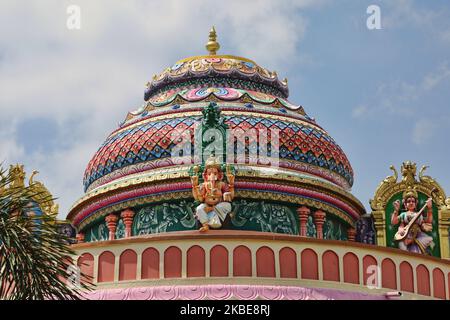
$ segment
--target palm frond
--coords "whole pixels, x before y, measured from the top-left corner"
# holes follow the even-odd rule
[[[11,175],[0,168],[0,299],[80,299],[82,291],[91,291],[92,286],[84,282],[80,282],[79,286],[71,286],[67,281],[72,275],[70,271],[71,263],[69,258],[74,255],[74,251],[69,247],[69,238],[59,233],[55,218],[42,214],[36,214],[46,203],[55,200],[35,192],[30,187],[13,188],[7,188],[12,180]]]

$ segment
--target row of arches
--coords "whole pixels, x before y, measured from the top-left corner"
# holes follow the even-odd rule
[[[340,258],[336,252],[329,250],[322,253],[320,259],[318,253],[309,247],[298,252],[288,246],[278,250],[278,262],[273,250],[266,246],[258,248],[255,255],[256,259],[256,266],[253,265],[251,248],[243,245],[232,248],[232,255],[224,245],[215,245],[209,252],[209,275],[206,268],[206,252],[200,245],[194,245],[186,251],[185,277],[260,277],[273,278],[278,277],[282,278],[318,280],[342,282],[380,288],[386,288],[437,297],[442,299],[446,298],[445,276],[442,270],[438,268],[434,268],[431,273],[425,265],[421,264],[414,268],[408,261],[402,261],[398,267],[392,259],[386,258],[379,261],[370,254],[359,258],[354,252],[347,252]],[[157,248],[149,247],[143,251],[140,258],[140,277],[138,277],[138,253],[128,248],[119,254],[117,281],[127,281],[141,279],[178,278],[183,277],[182,250],[175,246],[170,246],[161,253]],[[98,258],[97,282],[115,282],[115,270],[116,256],[110,251],[103,251]],[[83,253],[77,261],[83,273],[93,277],[94,273],[94,256],[89,253]],[[450,284],[450,273],[448,279]]]

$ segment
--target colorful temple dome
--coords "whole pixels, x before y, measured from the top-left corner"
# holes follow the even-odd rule
[[[186,133],[195,140],[195,129],[204,117],[203,111],[209,107],[217,111],[226,126],[232,130],[240,129],[244,132],[269,133],[269,157],[275,155],[275,145],[269,132],[276,132],[279,137],[276,168],[259,160],[233,164],[236,171],[236,197],[229,229],[264,231],[292,234],[299,234],[297,210],[302,206],[312,212],[317,210],[325,212],[329,217],[324,227],[329,238],[345,240],[349,229],[354,229],[356,221],[365,211],[363,205],[349,192],[353,182],[353,170],[344,152],[329,134],[306,113],[302,106],[294,104],[288,100],[289,92],[287,80],[279,80],[276,72],[271,72],[249,59],[228,55],[217,55],[218,46],[213,29],[207,47],[209,55],[192,57],[181,60],[157,75],[147,84],[142,107],[129,113],[117,129],[109,135],[88,164],[84,177],[85,195],[74,204],[68,216],[77,229],[85,234],[87,241],[101,240],[107,236],[105,216],[131,207],[136,213],[132,228],[133,235],[195,229],[194,206],[189,171],[193,164],[178,161],[173,156],[174,149]],[[248,136],[243,143],[247,152],[259,147],[250,143]],[[117,235],[123,234],[124,225],[119,220]],[[318,232],[310,220],[310,233]],[[181,158],[191,156],[182,152],[178,154]],[[237,141],[233,151],[238,150]]]
[[[246,299],[386,299],[449,298],[450,264],[449,260],[450,200],[434,178],[423,174],[427,166],[421,168],[416,179],[416,164],[407,160],[398,172],[392,165],[393,175],[382,180],[370,204],[372,213],[367,215],[361,202],[351,194],[353,171],[345,153],[323,128],[298,105],[289,101],[287,80],[279,80],[278,76],[246,58],[216,54],[219,48],[213,28],[207,46],[210,55],[185,58],[152,79],[147,86],[142,107],[129,113],[116,130],[109,135],[88,164],[84,177],[85,195],[72,206],[67,218],[77,230],[74,261],[96,286],[95,291],[85,294],[88,299]],[[418,241],[411,242],[400,228],[399,219],[413,213],[397,210],[407,194],[415,195],[407,204],[428,209],[422,231],[413,224],[410,235]],[[395,240],[400,233],[405,240]]]

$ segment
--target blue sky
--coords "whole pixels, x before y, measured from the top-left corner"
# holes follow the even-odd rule
[[[449,147],[450,127],[450,4],[446,1],[363,1],[357,0],[329,1],[295,0],[287,1],[107,1],[7,1],[0,2],[0,159],[7,163],[23,162],[30,173],[34,168],[40,171],[39,178],[59,200],[61,218],[65,217],[69,208],[82,194],[82,176],[87,163],[107,136],[125,116],[128,111],[137,109],[143,102],[144,85],[152,76],[182,58],[206,53],[204,47],[210,26],[215,24],[221,46],[219,53],[245,56],[289,79],[290,101],[304,106],[306,112],[328,131],[346,153],[355,171],[355,182],[352,191],[369,210],[368,202],[380,181],[390,174],[389,165],[394,164],[398,169],[405,160],[415,161],[419,167],[429,165],[427,173],[433,177],[450,193]],[[67,30],[67,7],[72,4],[79,5],[81,12],[81,30]],[[369,30],[366,25],[368,5],[377,4],[381,10],[381,30]]]

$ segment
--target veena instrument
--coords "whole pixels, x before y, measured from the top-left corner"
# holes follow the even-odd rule
[[[422,208],[410,221],[405,227],[399,229],[395,235],[394,238],[396,241],[400,241],[405,239],[408,234],[410,229],[414,224],[417,220],[422,214],[427,205],[425,204]]]

